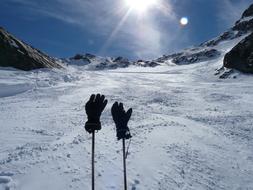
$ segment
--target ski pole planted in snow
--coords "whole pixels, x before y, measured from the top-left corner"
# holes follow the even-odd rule
[[[130,118],[132,114],[132,108],[130,108],[127,112],[125,111],[122,103],[115,102],[113,105],[111,110],[113,119],[115,123],[116,127],[117,136],[118,140],[121,140],[122,138],[123,154],[123,163],[124,181],[124,190],[127,190],[127,179],[126,162],[127,154],[126,150],[125,141],[126,139],[130,139],[132,137],[130,133],[130,131],[127,125]]]
[[[92,134],[92,156],[91,160],[92,164],[92,190],[96,189],[95,188],[95,158],[94,160],[95,154],[95,131],[97,131],[101,130],[101,128],[100,117],[103,111],[107,104],[107,100],[105,100],[105,96],[103,95],[98,94],[96,95],[92,94],[94,95],[91,95],[89,101],[86,103],[85,108],[88,120],[85,124],[85,129],[88,133]]]

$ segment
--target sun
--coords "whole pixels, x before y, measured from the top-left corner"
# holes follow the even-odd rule
[[[143,12],[147,10],[153,6],[157,3],[157,0],[125,0],[127,5],[132,9],[133,9],[139,12]]]
[[[186,26],[187,25],[189,21],[187,17],[183,17],[180,19],[180,23],[182,26]]]

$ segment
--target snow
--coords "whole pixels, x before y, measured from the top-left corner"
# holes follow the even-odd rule
[[[0,82],[0,97],[4,97],[17,95],[17,94],[25,92],[31,89],[31,87],[27,84],[17,84],[13,85],[1,84]]]
[[[250,17],[245,17],[239,20],[239,23],[244,22],[245,22],[249,21],[253,19],[253,16],[248,16]]]
[[[11,46],[16,47],[14,48],[19,48],[19,47],[14,40],[10,40],[10,42],[9,42]]]
[[[91,136],[84,131],[84,124],[86,120],[84,106],[91,93],[104,93],[109,102],[101,118],[103,129],[96,136],[96,189],[103,190],[123,189],[121,142],[117,141],[113,121],[110,113],[110,109],[115,100],[125,103],[126,108],[133,107],[133,113],[129,126],[133,135],[127,162],[129,189],[148,190],[158,189],[163,190],[174,190],[185,189],[189,190],[216,189],[253,189],[253,105],[252,101],[253,85],[253,76],[238,73],[235,79],[220,80],[214,74],[216,69],[221,67],[224,53],[230,49],[238,40],[221,44],[217,48],[223,55],[215,59],[196,64],[179,66],[169,66],[165,64],[154,68],[145,68],[133,66],[114,70],[93,71],[87,70],[83,67],[74,67],[70,66],[65,70],[40,70],[28,72],[0,69],[0,118],[1,124],[0,137],[0,189],[27,190],[68,190],[90,189],[90,170]]]

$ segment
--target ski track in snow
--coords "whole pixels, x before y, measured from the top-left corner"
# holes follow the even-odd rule
[[[9,70],[0,70],[0,118],[1,122],[0,139],[0,190],[14,189],[21,190],[31,190],[90,189],[90,158],[91,136],[85,132],[83,127],[86,119],[84,106],[91,93],[104,93],[109,102],[101,118],[103,129],[96,136],[96,189],[103,190],[123,189],[121,142],[117,142],[110,112],[110,107],[114,101],[122,101],[127,108],[133,107],[133,114],[129,126],[133,134],[128,161],[128,184],[130,190],[176,190],[253,189],[253,106],[252,99],[253,87],[252,76],[238,75],[237,79],[219,80],[213,73],[220,63],[218,60],[198,64],[175,67],[162,66],[153,69],[132,67],[125,69],[106,71],[88,71],[73,68],[67,71],[45,71],[25,72]]]

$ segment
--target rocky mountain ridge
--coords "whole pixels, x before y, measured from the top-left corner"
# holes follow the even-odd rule
[[[131,61],[128,59],[120,56],[115,58],[113,57],[105,57],[97,56],[89,53],[86,53],[82,54],[76,54],[75,56],[68,59],[66,59],[62,60],[68,64],[68,65],[85,66],[90,67],[88,68],[97,70],[106,69],[110,69],[125,68],[131,65],[133,65],[143,67],[154,67],[159,65],[157,62],[153,61],[137,60],[139,61]]]
[[[249,73],[253,74],[253,3],[249,8],[245,10],[240,20],[236,22],[235,27],[232,29],[244,32],[245,34],[249,34],[248,36],[239,42],[236,46],[232,48],[232,50],[227,53],[224,57],[223,66],[225,68],[229,68],[238,70],[245,73]]]
[[[49,56],[37,49],[36,49],[22,41],[18,39],[5,30],[4,28],[0,27],[0,67],[11,67],[27,71],[35,69],[44,68],[63,68],[63,66],[53,58]]]
[[[79,54],[67,59],[59,59],[53,58],[19,40],[2,28],[0,28],[0,43],[4,45],[0,45],[0,67],[12,67],[23,70],[29,70],[41,68],[61,68],[65,65],[85,66],[90,69],[98,70],[105,69],[113,69],[129,67],[131,65],[143,67],[154,67],[165,64],[168,65],[172,64],[177,65],[182,65],[214,60],[224,56],[224,62],[223,67],[226,68],[236,69],[243,72],[252,73],[252,59],[253,55],[251,55],[253,43],[251,34],[253,30],[253,3],[243,13],[240,19],[235,22],[234,26],[219,36],[192,48],[189,48],[177,53],[166,55],[150,61],[143,60],[131,61],[129,59],[122,57],[102,57],[87,53],[83,54]],[[239,44],[233,44],[231,52],[225,52],[219,48],[223,43],[234,41]],[[222,72],[222,69],[218,70]],[[237,41],[242,39],[242,41]]]
[[[185,50],[181,52],[168,55],[164,55],[164,56],[157,59],[154,61],[161,62],[165,62],[169,60],[173,63],[177,64],[178,65],[187,64],[191,64],[201,62],[203,61],[217,58],[221,53],[216,47],[217,46],[222,42],[239,38],[245,35],[252,33],[253,29],[253,3],[249,8],[244,11],[241,18],[237,21],[236,21],[234,26],[219,36],[213,39],[200,44],[200,45],[193,48],[190,48]]]

